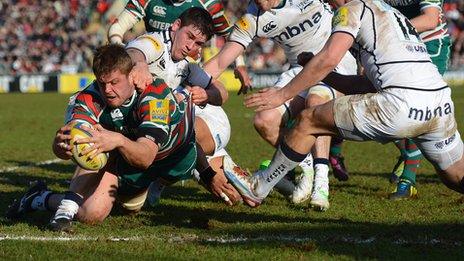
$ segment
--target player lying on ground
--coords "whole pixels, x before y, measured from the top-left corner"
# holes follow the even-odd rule
[[[407,18],[395,9],[379,0],[351,0],[339,8],[333,22],[334,26],[332,34],[322,50],[316,55],[292,81],[283,88],[270,88],[247,97],[245,104],[259,111],[277,107],[306,88],[324,79],[335,67],[350,48],[358,53],[367,76],[344,76],[330,77],[337,82],[334,86],[347,93],[364,93],[371,90],[373,86],[378,92],[341,97],[320,106],[306,109],[300,113],[297,124],[280,144],[268,169],[256,173],[251,177],[236,174],[228,176],[249,205],[258,206],[278,181],[290,170],[304,159],[319,135],[334,135],[357,141],[375,140],[381,143],[403,138],[412,138],[425,156],[433,165],[444,184],[451,189],[464,194],[464,172],[463,143],[454,118],[454,106],[451,97],[451,91],[430,59],[424,44]]]
[[[87,223],[97,223],[103,221],[109,214],[113,206],[118,202],[129,211],[138,211],[143,206],[149,184],[158,177],[174,182],[191,177],[191,173],[195,166],[197,158],[197,150],[193,126],[193,111],[190,97],[177,102],[170,88],[161,79],[157,79],[140,94],[136,92],[132,80],[131,70],[133,66],[130,56],[121,45],[108,45],[98,49],[93,62],[93,70],[97,80],[76,95],[69,116],[66,120],[68,124],[58,131],[53,143],[53,151],[59,158],[68,159],[72,156],[69,133],[70,125],[77,122],[87,124],[94,129],[81,127],[91,133],[91,137],[78,140],[78,143],[93,143],[91,147],[82,151],[82,155],[94,156],[101,152],[109,152],[109,160],[105,167],[98,171],[90,171],[77,167],[68,192],[61,194],[54,193],[46,188],[45,184],[41,182],[32,187],[20,200],[16,200],[9,208],[8,214],[9,218],[15,218],[34,210],[48,210],[56,212],[50,223],[54,230],[68,230],[75,215],[79,221]],[[217,183],[218,177],[208,169],[200,173],[202,180],[218,198],[222,191],[226,190],[224,182]]]

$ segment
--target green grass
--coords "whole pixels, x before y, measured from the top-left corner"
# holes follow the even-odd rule
[[[307,205],[293,206],[277,193],[272,193],[263,206],[253,210],[243,205],[229,208],[213,198],[202,188],[192,182],[186,182],[184,186],[178,184],[165,190],[160,206],[133,216],[124,216],[117,210],[101,225],[93,226],[76,224],[74,233],[65,235],[48,231],[46,227],[50,213],[33,213],[23,220],[12,222],[0,217],[0,244],[0,259],[118,259],[136,258],[145,259],[224,259],[231,260],[252,259],[256,260],[333,259],[462,259],[464,255],[462,249],[464,238],[464,197],[447,189],[434,173],[429,163],[422,164],[417,178],[419,198],[415,200],[392,202],[385,198],[392,188],[387,179],[398,153],[392,144],[383,145],[372,142],[363,143],[345,142],[344,152],[347,165],[352,174],[348,182],[339,182],[331,176],[331,208],[325,213],[314,212]],[[40,165],[36,163],[55,158],[51,152],[50,145],[57,128],[61,126],[67,97],[59,94],[0,94],[0,199],[0,213],[4,212],[10,202],[24,191],[29,181],[43,179],[55,190],[64,191],[74,167],[69,161]],[[242,98],[232,94],[226,107],[233,128],[229,151],[235,161],[244,167],[255,170],[260,161],[271,157],[273,149],[258,137],[251,124],[253,112],[241,106]],[[453,93],[460,130],[464,133],[464,88],[454,88]],[[58,237],[64,237],[71,241],[58,241]],[[39,238],[55,240],[40,242]]]

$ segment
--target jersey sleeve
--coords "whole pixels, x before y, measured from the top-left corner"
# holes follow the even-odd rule
[[[442,9],[442,1],[440,0],[421,0],[419,4],[421,10],[431,7],[438,8],[440,11],[441,13]]]
[[[145,9],[148,4],[150,0],[129,0],[126,5],[125,7],[125,11],[126,10],[136,17],[139,21],[143,19],[146,15]]]
[[[360,1],[352,1],[337,9],[337,10],[332,20],[332,34],[337,32],[341,32],[349,34],[355,39],[360,29],[361,25],[362,15],[363,17],[364,4]]]
[[[239,20],[237,20],[230,35],[229,40],[230,41],[236,42],[240,44],[246,49],[248,46],[253,40],[256,35],[256,29],[257,17],[249,13],[245,13]]]
[[[185,80],[184,80],[188,85],[195,86],[199,86],[203,88],[205,88],[209,86],[212,80],[212,77],[201,68],[198,64],[194,63],[189,63],[187,67],[187,76]]]
[[[99,123],[99,117],[104,109],[104,105],[103,101],[98,93],[95,88],[97,88],[97,83],[95,82],[88,87],[82,91],[75,94],[69,100],[66,116],[65,123],[68,123],[72,121],[76,121],[83,122],[93,125]]]
[[[149,64],[154,62],[159,59],[162,55],[164,51],[164,44],[161,40],[157,38],[155,34],[144,34],[130,42],[126,45],[126,49],[135,49],[141,51],[144,55],[147,63]]]
[[[145,137],[155,142],[160,146],[164,145],[167,142],[170,129],[170,117],[176,110],[176,104],[174,98],[165,82],[161,79],[157,79],[150,85],[149,85],[141,95],[139,107],[137,112],[141,122],[137,130],[137,137]]]
[[[226,16],[225,15],[225,10],[224,6],[221,1],[217,0],[202,0],[203,4],[210,14],[213,20],[213,23],[215,34],[221,36],[225,36],[229,34],[231,32],[232,28]]]

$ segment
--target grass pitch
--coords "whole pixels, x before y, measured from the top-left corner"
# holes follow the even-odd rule
[[[33,213],[23,220],[12,222],[0,216],[0,259],[125,259],[129,258],[152,259],[225,259],[229,260],[360,259],[462,259],[464,255],[462,249],[464,240],[463,197],[443,186],[429,164],[424,162],[421,167],[417,178],[419,199],[393,202],[386,198],[392,188],[387,179],[398,153],[392,144],[382,145],[373,142],[363,143],[345,142],[344,153],[351,176],[348,182],[339,182],[331,176],[331,208],[323,213],[312,211],[306,203],[299,206],[290,205],[279,193],[273,192],[263,205],[257,209],[251,209],[243,205],[230,208],[215,200],[202,188],[193,182],[178,184],[165,190],[159,207],[143,211],[136,216],[124,216],[116,209],[103,224],[94,226],[76,224],[74,234],[63,234],[47,231],[46,226],[51,213]],[[0,98],[0,212],[4,213],[9,203],[21,194],[31,180],[44,179],[53,190],[64,191],[74,167],[71,162],[55,161],[50,146],[56,130],[62,123],[67,96],[58,94],[2,94]],[[232,135],[228,150],[236,162],[251,170],[256,169],[260,161],[271,157],[273,149],[258,137],[251,124],[253,112],[241,106],[242,98],[232,93],[226,107],[232,126]],[[453,88],[453,94],[457,118],[461,133],[464,133],[464,88]]]

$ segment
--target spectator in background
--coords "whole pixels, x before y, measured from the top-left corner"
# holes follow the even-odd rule
[[[12,75],[34,73],[42,73],[77,72],[90,71],[91,61],[91,55],[96,46],[100,45],[107,39],[94,33],[86,32],[97,3],[104,1],[83,0],[79,1],[74,0],[68,1],[23,0],[19,1],[3,0],[0,10],[0,60],[2,64],[0,68],[0,74],[8,74]]]

